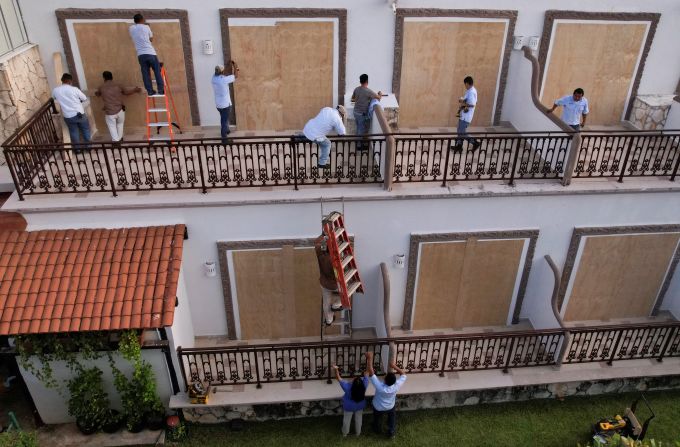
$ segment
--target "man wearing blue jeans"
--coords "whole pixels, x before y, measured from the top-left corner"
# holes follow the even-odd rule
[[[72,76],[68,73],[64,73],[61,78],[62,85],[54,89],[52,93],[53,98],[58,102],[61,108],[61,112],[69,131],[71,142],[74,146],[81,144],[81,133],[82,135],[82,141],[89,144],[91,137],[90,128],[88,119],[82,104],[88,99],[81,90],[72,85]],[[83,148],[88,148],[86,143]],[[75,150],[79,153],[79,148]]]
[[[407,378],[403,370],[399,368],[393,360],[390,364],[390,368],[393,369],[400,375],[398,379],[393,372],[388,372],[384,378],[384,382],[379,380],[375,373],[373,366],[373,352],[366,352],[367,371],[370,381],[375,388],[375,394],[372,401],[373,411],[373,431],[378,434],[382,434],[382,417],[385,413],[387,416],[388,429],[387,433],[390,438],[394,437],[396,430],[396,413],[395,406],[397,393]]]
[[[576,88],[572,95],[568,95],[558,99],[554,103],[553,107],[546,112],[551,113],[559,106],[563,106],[562,120],[578,133],[586,124],[587,116],[589,112],[589,106],[587,98],[584,97],[584,90],[581,88]]]
[[[352,100],[354,103],[354,116],[356,124],[356,134],[362,136],[367,134],[371,125],[370,102],[375,99],[380,100],[382,96],[382,92],[380,90],[377,94],[368,88],[368,75],[363,73],[360,77],[360,86],[356,87],[352,96]],[[363,141],[357,144],[357,150],[363,150],[368,149],[369,145],[368,141]]]
[[[229,127],[229,120],[231,107],[232,103],[230,98],[229,85],[237,79],[239,73],[239,69],[237,65],[234,61],[230,61],[229,65],[231,74],[227,74],[225,67],[219,66],[215,66],[215,73],[212,79],[212,85],[214,93],[216,108],[220,114],[221,134],[222,145],[228,143],[227,137],[230,132]]]
[[[328,107],[322,108],[318,115],[307,122],[303,129],[304,136],[309,140],[317,144],[320,149],[320,153],[317,164],[319,168],[329,168],[330,164],[329,160],[330,156],[331,143],[327,136],[333,129],[339,135],[345,135],[346,131],[344,123],[346,112],[344,106],[338,105],[335,109]]]
[[[153,69],[158,89],[158,95],[164,95],[164,83],[162,77],[160,64],[155,50],[151,42],[153,41],[153,34],[150,28],[145,22],[144,17],[140,14],[135,14],[133,18],[135,24],[130,26],[129,32],[135,46],[141,70],[143,82],[148,95],[151,96],[156,94],[153,88],[149,70]]]
[[[467,128],[472,121],[477,100],[477,93],[472,76],[467,76],[464,80],[466,91],[465,95],[459,99],[457,135],[455,146],[450,147],[456,152],[461,152],[463,148],[463,140],[467,140],[473,147],[469,151],[474,151],[479,148],[481,144],[475,139],[467,134]]]

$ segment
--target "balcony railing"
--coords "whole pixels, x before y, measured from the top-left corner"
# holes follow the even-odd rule
[[[338,365],[342,374],[353,375],[366,371],[365,352],[375,352],[374,367],[378,373],[384,372],[390,355],[408,373],[436,373],[442,376],[448,372],[500,369],[506,372],[511,368],[521,368],[604,361],[608,362],[647,358],[661,360],[666,357],[680,357],[680,322],[619,326],[586,327],[565,330],[561,329],[439,336],[387,338],[369,340],[240,346],[205,348],[178,348],[177,353],[186,385],[194,381],[208,382],[213,385],[254,384],[260,387],[263,383],[308,380],[331,380],[331,365]]]
[[[503,181],[512,185],[518,179],[564,179],[565,185],[571,177],[611,177],[660,176],[675,180],[680,166],[680,131],[628,132],[583,132],[579,133],[530,132],[470,133],[481,145],[474,152],[466,142],[461,152],[450,149],[456,142],[456,134],[422,134],[394,133],[370,135],[364,139],[356,136],[334,137],[329,168],[318,169],[319,147],[311,142],[298,143],[286,136],[235,137],[225,144],[216,139],[187,139],[172,141],[142,141],[117,144],[110,142],[75,145],[61,143],[54,122],[55,104],[51,99],[3,144],[4,153],[20,199],[26,195],[39,194],[93,192],[110,192],[115,196],[121,191],[196,189],[206,193],[209,189],[251,187],[284,187],[297,189],[304,185],[385,183],[386,188],[395,183],[438,182],[445,186],[447,182],[470,181]]]

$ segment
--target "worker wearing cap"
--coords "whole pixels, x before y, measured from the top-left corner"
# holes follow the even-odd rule
[[[221,134],[222,144],[227,144],[227,138],[230,131],[229,126],[229,120],[231,107],[232,103],[230,98],[229,85],[234,82],[238,76],[239,70],[238,66],[233,60],[228,65],[230,68],[228,73],[225,67],[219,65],[215,67],[215,72],[212,81],[212,85],[214,93],[216,107],[220,115]]]
[[[330,167],[329,159],[330,155],[331,143],[327,136],[333,129],[339,135],[345,135],[346,131],[344,123],[346,112],[344,106],[338,105],[335,109],[328,107],[322,108],[318,115],[307,122],[303,129],[303,133],[307,139],[316,143],[320,149],[320,153],[318,161],[318,168],[324,168]]]

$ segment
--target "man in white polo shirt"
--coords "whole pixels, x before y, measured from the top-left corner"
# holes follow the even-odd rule
[[[226,68],[222,66],[216,66],[214,75],[212,79],[212,84],[216,107],[220,114],[221,134],[222,144],[227,144],[227,139],[229,132],[229,120],[231,107],[232,103],[230,97],[229,85],[234,82],[238,77],[239,69],[236,63],[232,60],[229,64],[230,68],[230,74],[227,74]]]
[[[457,152],[461,152],[463,148],[463,140],[467,140],[472,146],[472,148],[468,150],[473,151],[479,148],[480,144],[476,139],[467,135],[467,128],[472,121],[477,101],[477,91],[473,84],[474,84],[473,78],[470,76],[464,77],[464,85],[466,89],[465,95],[459,99],[459,107],[458,111],[459,117],[457,129],[457,137],[455,144],[450,147]]]
[[[589,110],[588,100],[584,96],[584,90],[581,88],[576,88],[573,93],[573,95],[568,95],[556,100],[552,108],[548,110],[548,113],[552,113],[558,106],[563,106],[562,119],[563,121],[576,131],[579,131],[585,126],[587,117]]]
[[[52,96],[60,105],[62,115],[67,126],[72,144],[77,145],[81,143],[81,134],[84,143],[89,143],[91,138],[89,122],[82,103],[88,99],[82,91],[72,85],[72,76],[68,73],[64,73],[61,78],[62,85],[53,89]],[[80,152],[77,148],[76,153]],[[82,147],[87,149],[87,146]]]
[[[318,115],[307,122],[303,129],[304,136],[309,140],[316,143],[320,149],[320,153],[318,161],[318,168],[324,168],[330,167],[329,159],[330,155],[331,143],[327,136],[333,129],[339,135],[345,135],[346,131],[344,121],[346,114],[344,106],[338,105],[335,109],[328,107],[322,108]]]
[[[155,50],[152,44],[153,34],[150,28],[145,22],[144,17],[140,14],[135,14],[133,18],[135,24],[130,26],[129,32],[135,46],[141,70],[143,82],[148,95],[151,96],[156,94],[153,88],[149,69],[153,69],[154,74],[156,81],[159,95],[164,95],[164,83],[161,74],[160,64]]]
[[[395,409],[396,399],[396,394],[405,382],[407,378],[404,371],[398,367],[394,361],[390,361],[390,368],[395,370],[399,374],[399,378],[392,372],[386,372],[383,382],[376,376],[373,365],[373,352],[365,352],[367,371],[370,381],[375,388],[375,394],[372,400],[373,412],[373,431],[378,434],[382,434],[382,418],[383,414],[387,415],[388,430],[387,433],[390,438],[394,437],[396,430],[396,413]]]

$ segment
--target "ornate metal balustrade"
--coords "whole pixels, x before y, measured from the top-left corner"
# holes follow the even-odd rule
[[[344,375],[355,375],[365,371],[365,352],[375,352],[374,365],[377,373],[382,373],[387,366],[390,353],[395,362],[408,373],[436,373],[442,376],[447,372],[501,369],[506,372],[511,368],[553,366],[567,364],[604,361],[608,362],[647,358],[661,360],[666,357],[680,357],[680,321],[667,323],[574,328],[569,330],[571,335],[569,346],[564,347],[566,330],[559,329],[437,336],[385,338],[380,339],[336,342],[332,341],[288,344],[251,345],[208,348],[178,348],[177,352],[185,383],[200,380],[216,385],[239,384],[256,384],[259,388],[262,383],[307,380],[331,380],[331,366],[337,364]]]
[[[677,175],[680,164],[680,131],[637,132],[637,131],[613,133],[582,133],[581,145],[578,152],[573,176],[577,178],[592,177],[612,177],[622,181],[624,177],[665,176],[670,176],[673,181]]]
[[[395,151],[394,182],[442,182],[443,186],[448,181],[481,180],[506,180],[512,185],[516,179],[558,179],[562,177],[572,135],[564,133],[469,133],[480,145],[476,151],[467,143],[463,143],[464,149],[456,152],[452,148],[457,142],[455,134],[395,134]]]

